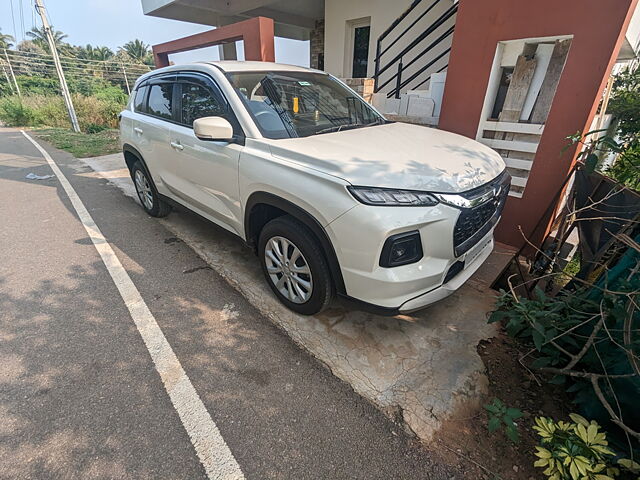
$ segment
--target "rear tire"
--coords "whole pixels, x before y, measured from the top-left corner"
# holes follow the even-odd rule
[[[258,245],[258,251],[262,268],[266,281],[278,299],[291,310],[304,315],[312,315],[320,312],[328,307],[334,295],[334,287],[329,268],[318,241],[307,227],[290,216],[286,215],[275,219],[266,224],[260,233]]]
[[[161,199],[153,182],[142,162],[138,160],[134,164],[131,171],[131,174],[138,197],[143,208],[149,215],[160,218],[168,215],[171,210],[171,206],[166,202]]]

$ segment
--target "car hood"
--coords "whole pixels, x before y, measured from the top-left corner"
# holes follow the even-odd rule
[[[339,177],[354,185],[410,189],[448,193],[466,191],[486,183],[498,176],[506,167],[499,154],[488,147],[466,137],[437,129],[403,123],[390,123],[382,125],[360,128],[299,138],[272,140],[264,140],[269,144],[272,155]]]

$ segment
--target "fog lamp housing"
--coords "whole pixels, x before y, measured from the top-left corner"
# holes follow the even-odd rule
[[[380,258],[379,265],[386,268],[400,266],[418,262],[423,256],[422,242],[419,231],[411,231],[391,236],[385,241]]]

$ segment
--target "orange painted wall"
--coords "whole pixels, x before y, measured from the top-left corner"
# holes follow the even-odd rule
[[[274,35],[274,19],[263,17],[254,17],[246,20],[171,41],[152,46],[155,64],[159,68],[169,65],[169,54],[217,45],[233,41],[244,40],[245,60],[266,61],[275,62]]]
[[[590,128],[602,92],[616,58],[633,11],[638,0],[500,0],[460,0],[440,119],[439,128],[475,138],[497,43],[506,40],[563,35],[574,35],[572,44],[524,194],[521,199],[510,197],[505,208],[503,218],[496,231],[496,240],[518,247],[525,244],[517,226],[529,237],[555,196],[575,161],[577,152],[575,147],[562,152],[568,143],[566,136]],[[547,226],[549,219],[545,219],[543,227]],[[546,233],[544,227],[539,236]]]

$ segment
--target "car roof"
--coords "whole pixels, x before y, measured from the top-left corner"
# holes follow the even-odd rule
[[[222,61],[201,62],[215,66],[226,72],[259,71],[287,71],[310,72],[319,72],[321,71],[294,65],[272,62],[226,60]]]
[[[213,69],[224,72],[306,72],[317,73],[327,75],[323,71],[292,65],[272,62],[250,61],[232,61],[204,61],[185,64],[172,65],[156,69],[146,73],[139,77],[136,81],[136,87],[143,82],[150,78],[167,73],[177,73],[181,71],[196,70],[208,70]]]

